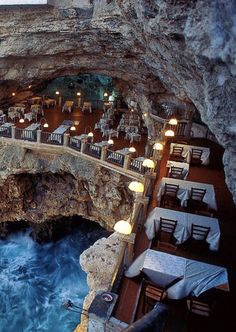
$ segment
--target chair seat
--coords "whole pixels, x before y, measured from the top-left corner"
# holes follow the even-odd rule
[[[173,197],[168,195],[163,195],[163,196],[161,200],[161,206],[164,207],[168,208],[172,208],[180,206],[180,201],[177,197]]]
[[[208,209],[208,204],[202,201],[190,199],[187,204],[188,210],[194,212],[198,213],[198,211],[207,211]]]

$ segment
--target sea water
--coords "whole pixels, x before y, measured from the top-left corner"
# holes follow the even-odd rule
[[[81,268],[79,262],[80,254],[94,242],[86,236],[84,230],[74,230],[73,233],[58,241],[45,244],[39,244],[32,240],[30,236],[30,230],[13,233],[5,239],[0,241],[0,332],[72,332],[80,321],[80,313],[84,298],[88,291],[88,287],[86,281],[86,275]],[[65,303],[70,300],[76,307],[66,309]]]

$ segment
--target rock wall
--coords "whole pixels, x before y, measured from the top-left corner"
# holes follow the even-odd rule
[[[123,82],[126,87],[125,97],[134,96],[142,112],[150,112],[157,104],[161,94],[173,96],[196,107],[202,119],[216,136],[219,142],[226,150],[227,156],[233,156],[236,151],[235,129],[236,117],[234,109],[236,97],[236,65],[235,61],[236,47],[236,4],[234,0],[192,0],[188,1],[180,0],[98,0],[84,1],[79,6],[79,1],[54,1],[55,7],[25,8],[16,7],[9,9],[0,9],[0,73],[2,102],[8,102],[13,90],[17,91],[15,102],[30,83],[35,89],[44,81],[63,75],[77,74],[85,72],[106,74]],[[226,182],[231,182],[230,191],[235,194],[235,171],[230,167],[226,167]]]
[[[118,220],[128,218],[133,201],[133,196],[128,188],[128,183],[129,179],[115,172],[106,169],[85,159],[73,156],[68,153],[59,154],[38,152],[24,148],[19,144],[6,144],[0,142],[0,191],[1,195],[0,204],[0,223],[19,220],[24,220],[33,223],[40,223],[61,218],[67,216],[80,215],[87,219],[96,221],[109,230],[113,229],[114,223]]]

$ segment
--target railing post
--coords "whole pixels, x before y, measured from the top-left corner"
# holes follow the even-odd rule
[[[81,152],[84,153],[86,146],[87,143],[85,142],[87,141],[81,140]]]
[[[130,165],[131,161],[131,159],[129,155],[125,155],[124,162],[124,167],[123,165],[124,169],[128,169]]]
[[[101,152],[101,160],[104,161],[106,160],[107,151],[107,147],[105,146],[103,146]]]
[[[11,128],[11,138],[14,139],[15,139],[16,135],[16,127],[14,124]]]
[[[43,130],[39,129],[37,131],[37,143],[41,143],[41,135],[42,131]]]
[[[66,132],[63,136],[64,140],[63,138],[63,144],[64,146],[68,146],[69,144],[69,136],[71,136],[67,133]]]

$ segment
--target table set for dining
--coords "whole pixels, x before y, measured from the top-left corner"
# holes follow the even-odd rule
[[[192,150],[195,149],[202,150],[201,161],[202,161],[202,165],[208,165],[210,160],[210,149],[207,147],[194,146],[192,145],[175,143],[171,143],[170,148],[170,155],[173,151],[174,146],[175,147],[182,148],[182,155],[187,163],[190,163],[191,159]]]
[[[150,249],[147,249],[135,259],[126,271],[125,276],[129,278],[137,276],[142,272],[153,282],[166,290],[168,299],[181,299],[190,296],[196,296],[196,297],[210,289],[219,287],[221,290],[229,291],[228,276],[226,268],[190,259],[184,257],[176,256],[171,254]]]

